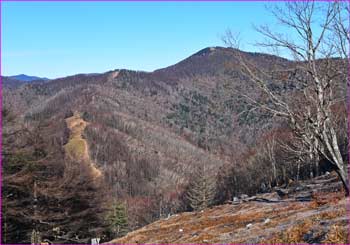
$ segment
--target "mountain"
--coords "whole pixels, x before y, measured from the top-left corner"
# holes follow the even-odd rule
[[[68,109],[88,113],[111,112],[126,115],[141,123],[146,122],[159,126],[185,139],[189,143],[199,146],[203,149],[210,147],[212,152],[227,154],[231,149],[230,141],[235,138],[244,145],[254,143],[255,133],[260,134],[264,128],[257,124],[261,120],[266,127],[272,127],[268,117],[259,118],[256,112],[247,113],[248,108],[238,91],[250,92],[256,96],[260,96],[261,92],[250,82],[239,69],[238,54],[240,54],[257,65],[266,68],[283,69],[289,66],[293,66],[293,62],[272,55],[242,52],[231,48],[211,47],[202,50],[182,61],[172,66],[152,72],[121,70],[110,71],[102,74],[81,74],[52,80],[48,83],[30,84],[8,92],[9,96],[5,96],[4,103],[16,104],[16,110],[28,119],[37,117],[48,119],[53,115],[58,115]],[[294,89],[283,84],[279,89],[287,92]],[[240,115],[235,118],[233,123],[233,115]],[[249,128],[250,134],[244,133]],[[275,85],[277,90],[280,85]]]
[[[20,86],[26,83],[26,82],[18,80],[8,77],[6,77],[2,76],[1,79],[2,87],[5,88],[15,88]]]
[[[18,74],[20,75],[9,76],[10,79],[18,80],[20,81],[29,82],[37,80],[42,80],[46,81],[50,79],[46,78],[44,78],[35,76],[31,76],[23,74]]]
[[[8,88],[16,88],[21,86],[25,84],[32,83],[32,84],[37,83],[41,83],[50,81],[50,80],[46,78],[42,78],[33,76],[29,76],[22,74],[18,75],[12,76],[2,76],[1,78],[2,86]]]
[[[26,243],[33,229],[32,224],[37,224],[42,236],[51,241],[59,238],[56,243],[73,242],[88,243],[91,237],[104,236],[103,241],[108,241],[122,235],[110,228],[109,212],[105,211],[123,205],[127,214],[129,231],[135,230],[170,214],[190,211],[187,195],[197,171],[204,166],[206,173],[216,184],[213,205],[222,204],[238,193],[253,195],[271,188],[277,184],[283,185],[298,174],[298,178],[309,178],[310,168],[308,164],[297,167],[294,156],[288,154],[280,147],[275,158],[280,164],[275,168],[281,177],[273,183],[272,178],[271,162],[266,154],[266,143],[275,138],[286,139],[286,144],[291,142],[290,130],[285,122],[276,119],[248,103],[245,95],[249,95],[252,100],[267,101],[266,95],[247,76],[242,70],[239,59],[243,58],[263,71],[274,75],[268,86],[287,100],[299,102],[300,90],[293,82],[293,72],[299,63],[268,54],[250,53],[230,48],[208,47],[174,65],[151,72],[118,69],[99,74],[81,74],[44,81],[25,82],[3,77],[3,108],[5,140],[6,157],[11,156],[6,162],[15,163],[13,167],[9,164],[4,172],[5,186],[11,189],[4,198],[10,208],[8,215],[13,225],[8,233],[14,243]],[[41,216],[35,216],[30,204],[35,192],[39,196]],[[18,210],[23,210],[31,214],[23,220]],[[54,226],[60,227],[63,235],[53,234]],[[35,179],[41,180],[42,184],[34,185]],[[345,107],[339,105],[338,109],[341,113]],[[17,229],[21,229],[21,235],[16,235]],[[340,89],[338,93],[345,93],[346,89]],[[330,171],[325,166],[322,171]]]

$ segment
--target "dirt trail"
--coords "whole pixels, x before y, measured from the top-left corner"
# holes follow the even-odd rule
[[[64,146],[68,156],[75,160],[81,161],[88,164],[91,169],[93,176],[97,178],[97,177],[101,176],[101,171],[98,169],[90,158],[88,145],[86,140],[82,136],[84,130],[88,124],[88,123],[81,118],[78,112],[75,112],[73,116],[66,119],[67,126],[70,131],[70,135],[68,143]]]

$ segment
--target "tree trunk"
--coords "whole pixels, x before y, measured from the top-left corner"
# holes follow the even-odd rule
[[[336,171],[338,175],[342,182],[343,186],[345,190],[345,195],[348,196],[349,196],[349,184],[346,176],[347,176],[344,169],[340,168],[339,170],[339,167]]]
[[[318,149],[320,148],[319,146],[319,142],[317,138],[315,141],[315,161],[314,159],[315,163],[315,175],[316,177],[320,175],[319,171],[319,167],[320,157],[318,153]]]
[[[297,183],[299,181],[300,175],[300,161],[298,161],[297,168]]]

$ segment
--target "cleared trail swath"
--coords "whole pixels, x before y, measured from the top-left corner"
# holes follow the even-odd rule
[[[87,141],[82,136],[84,130],[88,124],[87,122],[83,120],[78,112],[75,112],[73,116],[66,119],[67,126],[70,131],[69,141],[64,147],[67,155],[74,160],[87,164],[91,171],[94,177],[99,177],[102,175],[101,171],[97,168],[91,159],[89,153],[89,149]]]

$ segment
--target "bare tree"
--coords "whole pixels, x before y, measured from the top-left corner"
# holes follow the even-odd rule
[[[280,24],[289,30],[284,33],[278,33],[265,26],[256,27],[257,31],[265,37],[265,41],[257,43],[262,47],[289,54],[294,60],[293,67],[288,67],[288,70],[279,71],[280,75],[276,75],[276,71],[272,72],[266,71],[256,66],[239,52],[239,58],[242,70],[249,80],[254,82],[261,90],[267,100],[255,99],[247,95],[243,96],[254,106],[264,110],[275,116],[283,118],[288,121],[296,136],[308,152],[309,160],[314,162],[317,170],[320,156],[325,158],[334,165],[348,195],[349,187],[347,180],[347,165],[341,153],[339,138],[337,134],[337,123],[334,111],[337,106],[343,106],[345,102],[344,88],[347,77],[346,71],[349,46],[349,27],[344,17],[349,15],[349,7],[345,4],[340,2],[320,3],[313,1],[305,1],[301,2],[286,2],[283,8],[277,6],[273,8],[272,13]],[[294,92],[293,101],[271,87],[271,81],[283,83],[290,82],[296,85],[299,90]],[[229,46],[238,47],[237,38],[229,32],[224,40]]]

